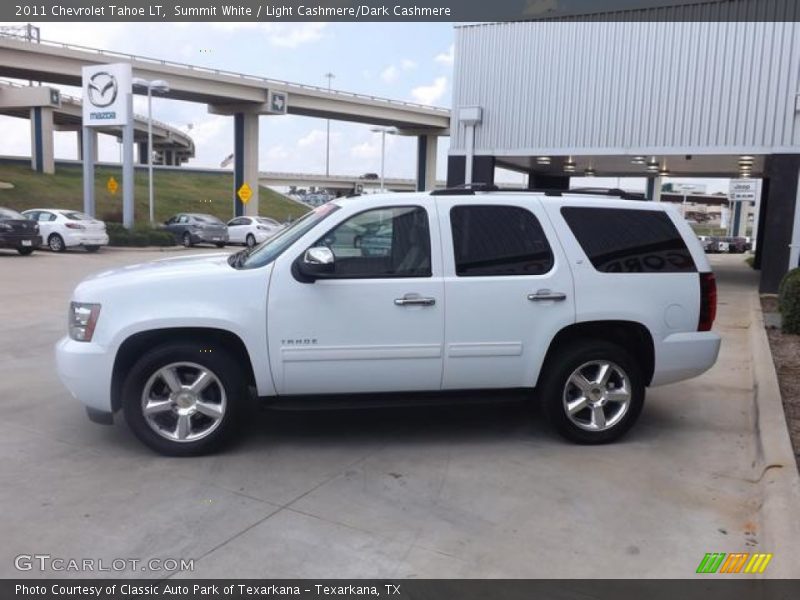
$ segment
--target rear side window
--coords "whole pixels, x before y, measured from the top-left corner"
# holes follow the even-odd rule
[[[613,273],[651,273],[696,272],[696,266],[680,234],[667,214],[661,211],[586,207],[562,207],[561,213],[587,256],[597,271]]]
[[[450,216],[453,237],[456,274],[462,277],[493,276],[538,275],[548,272],[553,267],[553,254],[539,222],[531,212],[520,207],[488,205],[466,205],[453,207]]]

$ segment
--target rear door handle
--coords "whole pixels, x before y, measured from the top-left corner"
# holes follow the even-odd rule
[[[537,293],[528,294],[527,298],[531,301],[544,301],[548,300],[555,301],[562,301],[566,299],[567,295],[561,292],[554,292],[548,289],[543,289],[536,292]]]
[[[401,298],[394,299],[394,304],[397,306],[435,306],[435,298],[429,297],[424,297],[414,294],[408,294]]]

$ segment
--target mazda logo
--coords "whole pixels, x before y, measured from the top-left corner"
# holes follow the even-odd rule
[[[90,103],[99,108],[107,107],[113,104],[117,98],[118,90],[118,86],[116,78],[112,74],[103,71],[95,73],[89,78],[88,89],[88,96]]]

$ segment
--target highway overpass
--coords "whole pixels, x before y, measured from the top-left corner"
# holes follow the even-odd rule
[[[82,116],[82,99],[63,94],[57,89],[46,86],[25,86],[9,81],[0,80],[0,115],[31,119],[32,150],[31,155],[32,168],[41,172],[53,173],[55,166],[53,151],[53,131],[77,131],[78,156],[83,159],[81,130]],[[195,155],[195,147],[192,138],[185,132],[161,122],[153,120],[153,146],[156,153],[156,164],[178,166]],[[147,117],[134,115],[134,140],[139,146],[139,162],[147,163]],[[102,133],[112,135],[121,139],[122,133],[120,126],[94,129],[93,134]]]
[[[236,189],[247,181],[256,194],[245,207],[235,198],[236,213],[258,213],[258,118],[263,115],[289,114],[376,125],[396,127],[401,134],[418,136],[416,189],[429,189],[435,185],[437,137],[449,134],[450,112],[446,109],[322,88],[250,75],[200,67],[168,61],[46,41],[32,42],[20,36],[0,36],[0,76],[80,86],[82,66],[124,62],[132,64],[134,76],[149,79],[163,79],[169,82],[170,90],[165,97],[208,104],[209,112],[234,117],[234,176]],[[271,102],[277,95],[282,99],[278,104]]]
[[[342,192],[349,193],[360,189],[373,190],[380,188],[380,179],[357,176],[348,176],[301,173],[263,172],[259,176],[259,185],[271,187],[288,187],[295,186],[302,187],[313,186],[333,192]],[[417,191],[417,183],[415,179],[392,178],[385,178],[384,183],[385,190],[399,192]],[[435,181],[435,188],[445,188],[446,181]]]

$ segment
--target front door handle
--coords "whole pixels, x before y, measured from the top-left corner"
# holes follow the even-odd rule
[[[435,306],[435,298],[429,297],[424,297],[414,294],[408,294],[403,297],[394,299],[394,304],[397,306]]]
[[[561,292],[554,292],[548,289],[542,289],[532,294],[528,294],[527,298],[531,301],[544,301],[548,300],[555,301],[562,301],[566,299],[567,295]]]

